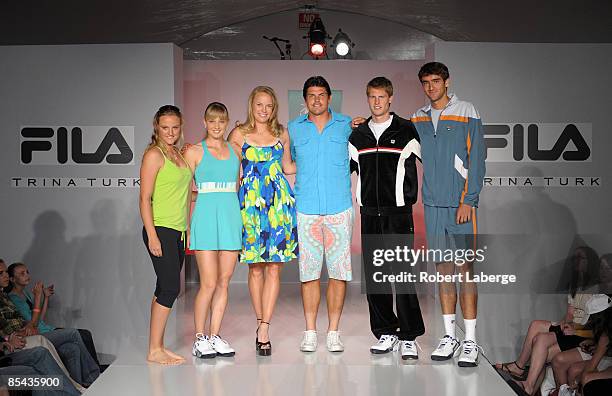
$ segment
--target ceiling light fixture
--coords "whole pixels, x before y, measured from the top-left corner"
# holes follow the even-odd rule
[[[351,50],[355,45],[351,40],[347,34],[340,29],[339,28],[338,32],[334,38],[332,43],[332,47],[334,48],[337,55],[342,58],[346,58],[351,56]]]
[[[326,40],[331,37],[328,36],[322,21],[320,18],[316,18],[310,26],[309,31],[307,38],[309,39],[309,53],[314,59],[319,59],[327,55],[326,53],[327,45]]]

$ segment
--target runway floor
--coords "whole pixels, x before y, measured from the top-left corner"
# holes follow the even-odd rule
[[[271,357],[256,357],[254,349],[255,318],[245,284],[230,284],[230,301],[221,333],[237,351],[236,356],[231,358],[198,359],[190,355],[193,336],[193,297],[197,286],[188,284],[186,293],[181,296],[175,305],[176,314],[171,317],[166,339],[168,347],[187,357],[187,362],[182,366],[166,367],[146,363],[147,330],[122,347],[115,361],[85,393],[89,396],[149,395],[158,396],[189,395],[318,395],[470,395],[514,395],[514,393],[493,369],[483,353],[477,368],[459,368],[455,359],[445,362],[434,362],[428,357],[442,334],[443,326],[438,305],[432,296],[423,295],[420,299],[427,333],[416,339],[422,348],[419,361],[402,361],[397,352],[384,355],[372,355],[368,348],[375,340],[370,332],[367,303],[358,286],[349,287],[340,328],[345,347],[344,353],[330,353],[325,349],[326,311],[323,297],[318,319],[319,347],[315,353],[301,353],[299,349],[304,323],[299,288],[299,284],[283,284],[270,331],[273,350]]]

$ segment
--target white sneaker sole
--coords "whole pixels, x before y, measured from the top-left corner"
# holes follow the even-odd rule
[[[193,351],[192,350],[192,355],[198,358],[204,359],[208,359],[215,358],[217,355],[217,353],[213,351],[213,352],[205,354],[204,354],[197,350]]]
[[[308,347],[300,347],[300,351],[303,352],[315,352],[316,350],[316,348]]]
[[[396,342],[388,348],[383,350],[383,349],[370,348],[370,352],[373,354],[384,354],[398,350],[399,342]]]
[[[455,356],[458,350],[459,350],[459,346],[453,350],[450,354],[446,356],[442,355],[431,355],[431,360],[438,361],[445,361],[450,359],[454,356]]]
[[[461,367],[474,367],[478,366],[478,356],[475,362],[467,361],[458,361],[458,366]]]
[[[408,355],[401,355],[402,360],[418,360],[418,355],[406,354]]]
[[[217,357],[218,356],[225,357],[230,357],[235,356],[235,351],[230,351],[232,352],[224,352],[226,353],[216,352]]]

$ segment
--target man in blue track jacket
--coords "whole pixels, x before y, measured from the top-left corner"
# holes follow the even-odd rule
[[[472,103],[461,101],[456,95],[448,93],[449,82],[449,70],[443,63],[431,62],[422,66],[418,75],[424,91],[431,103],[420,109],[411,117],[420,137],[423,172],[422,198],[424,209],[428,249],[453,250],[458,254],[459,250],[475,249],[477,230],[476,210],[484,179],[486,150],[480,116]],[[473,262],[468,262],[461,265],[452,262],[436,262],[436,270],[443,275],[461,273],[463,280],[460,284],[460,304],[463,314],[466,333],[458,363],[462,367],[476,366],[478,362],[479,347],[476,343],[475,334],[478,295],[475,283],[465,282],[466,274],[473,272]],[[445,328],[445,334],[431,356],[432,360],[446,360],[451,358],[460,347],[455,335],[455,315],[457,299],[455,283],[443,282],[438,286]]]

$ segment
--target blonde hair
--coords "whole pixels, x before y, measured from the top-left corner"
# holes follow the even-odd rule
[[[145,151],[146,152],[152,148],[157,146],[166,156],[167,152],[166,145],[162,143],[161,139],[160,139],[158,130],[160,118],[163,116],[175,116],[179,118],[181,126],[179,138],[175,144],[177,143],[182,146],[183,138],[183,133],[182,129],[183,121],[182,115],[179,108],[173,105],[164,105],[158,109],[154,116],[153,123],[153,133],[151,137],[151,141],[147,147]]]
[[[204,116],[204,120],[217,118],[224,119],[229,121],[229,113],[226,106],[222,103],[218,102],[212,102],[206,108]]]
[[[268,126],[271,131],[273,136],[280,137],[283,131],[283,125],[278,122],[278,101],[275,92],[271,87],[265,86],[259,86],[254,88],[250,94],[248,99],[247,120],[243,123],[238,125],[239,130],[244,134],[247,134],[253,132],[255,128],[255,120],[252,108],[255,96],[260,93],[264,93],[269,95],[272,98],[273,106],[272,112],[267,123]]]

